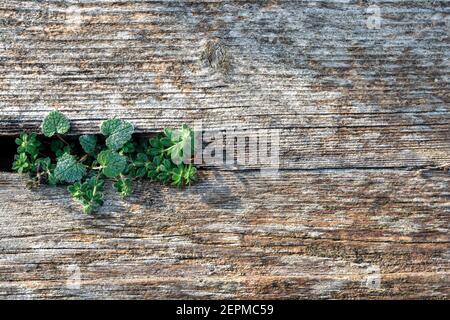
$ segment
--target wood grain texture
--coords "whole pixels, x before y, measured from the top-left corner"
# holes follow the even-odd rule
[[[79,131],[92,130],[92,123],[113,116],[124,116],[135,121],[141,130],[157,130],[163,127],[201,119],[212,128],[235,121],[244,121],[248,127],[315,127],[448,125],[448,54],[448,1],[379,1],[378,5],[383,14],[380,29],[367,29],[369,1],[175,1],[81,1],[75,6],[69,1],[2,1],[0,13],[2,27],[1,70],[1,134],[16,133],[23,129],[37,129],[43,115],[54,107],[67,112]]]
[[[55,298],[64,297],[97,298],[357,298],[365,297],[398,298],[448,298],[450,286],[449,239],[448,211],[450,207],[448,189],[450,176],[442,171],[431,171],[421,176],[411,172],[391,170],[356,170],[342,171],[325,170],[316,172],[281,172],[279,176],[268,179],[257,172],[202,171],[202,183],[185,190],[176,190],[147,183],[140,184],[131,200],[122,201],[110,189],[107,194],[110,199],[97,217],[83,215],[63,188],[31,190],[24,189],[25,181],[12,174],[0,174],[0,231],[2,235],[0,242],[0,296],[4,298]],[[66,283],[71,273],[68,266],[79,266],[81,273],[81,288],[68,290]],[[372,270],[380,270],[380,288],[372,288],[366,284]]]
[[[450,298],[449,175],[444,169],[450,162],[449,51],[449,1],[289,1],[263,0],[259,1],[97,0],[63,1],[0,0],[0,135],[15,135],[24,130],[38,130],[42,119],[51,109],[63,110],[73,121],[74,134],[97,132],[100,121],[116,116],[132,121],[143,134],[202,120],[205,130],[220,130],[234,124],[256,136],[260,129],[280,129],[280,175],[270,178],[260,176],[256,166],[203,167],[201,184],[183,191],[142,183],[130,200],[122,201],[110,190],[100,217],[83,216],[63,188],[27,191],[21,176],[0,173],[0,298],[429,298]],[[79,290],[66,287],[73,266],[81,269],[82,279]],[[381,9],[381,28],[367,28],[373,3]],[[379,288],[369,284],[378,269],[381,276]]]

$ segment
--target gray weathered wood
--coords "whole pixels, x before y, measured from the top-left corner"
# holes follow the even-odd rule
[[[94,298],[373,298],[448,298],[450,286],[448,199],[449,175],[441,171],[432,171],[422,174],[393,170],[357,170],[341,171],[325,170],[316,172],[282,172],[279,177],[268,179],[254,172],[203,171],[201,183],[186,190],[175,190],[148,183],[140,184],[131,200],[122,201],[110,190],[107,195],[111,198],[97,217],[83,215],[63,188],[31,190],[25,189],[25,181],[12,174],[0,174],[0,234],[0,298],[48,298],[63,297]],[[73,271],[74,265],[82,272],[80,289],[67,289],[66,284]],[[366,285],[374,269],[380,271],[380,288]]]
[[[252,165],[234,167],[232,172],[222,167],[203,167],[201,184],[184,191],[143,183],[131,200],[122,201],[111,192],[99,218],[83,216],[63,188],[27,191],[21,176],[0,173],[0,298],[449,298],[449,174],[443,170],[450,162],[449,51],[449,1],[256,1],[142,1],[136,0],[24,1],[0,1],[0,135],[15,135],[24,130],[37,130],[44,115],[55,107],[73,119],[74,134],[96,132],[100,121],[116,116],[131,120],[143,134],[202,120],[205,130],[222,129],[233,124],[258,134],[258,129],[280,129],[280,177],[262,178]],[[66,287],[72,266],[80,268],[82,279],[79,290]],[[381,9],[381,28],[368,29],[372,13],[366,11],[374,3]],[[379,289],[367,284],[374,269],[382,273]]]
[[[448,1],[392,1],[379,3],[382,17],[380,29],[367,29],[369,2],[345,1],[195,1],[84,1],[74,7],[71,2],[41,1],[4,1],[1,5],[1,89],[0,130],[2,134],[16,133],[23,128],[36,129],[44,114],[53,108],[61,109],[75,120],[78,131],[90,131],[93,122],[113,116],[120,116],[133,119],[141,130],[155,130],[163,127],[201,119],[211,128],[235,121],[244,121],[248,127],[315,127],[448,125],[448,57]]]
[[[283,160],[288,168],[333,167],[360,167],[362,162],[373,167],[397,167],[443,165],[448,157],[450,127],[448,101],[448,7],[445,1],[393,1],[380,4],[382,19],[380,29],[367,29],[368,3],[334,1],[320,2],[281,1],[241,2],[200,2],[84,1],[78,7],[62,2],[7,1],[1,4],[0,91],[0,134],[16,134],[23,129],[38,130],[45,113],[54,108],[65,111],[73,121],[75,132],[96,132],[101,120],[115,116],[131,119],[142,132],[156,131],[164,127],[202,120],[205,128],[218,128],[235,123],[244,128],[284,128],[282,141],[294,145],[282,146]]]

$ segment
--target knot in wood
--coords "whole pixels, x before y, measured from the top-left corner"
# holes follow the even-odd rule
[[[205,49],[201,57],[207,62],[208,66],[225,74],[229,73],[230,67],[230,58],[225,46],[218,40],[212,40],[207,42]]]

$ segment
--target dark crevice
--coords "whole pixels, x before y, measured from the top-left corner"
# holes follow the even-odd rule
[[[299,168],[295,167],[291,168],[285,168],[281,167],[277,170],[281,172],[298,171],[311,171],[315,172],[319,171],[347,171],[356,170],[360,171],[383,170],[400,170],[404,171],[427,170],[432,171],[436,170],[440,171],[446,168],[436,167],[431,167],[428,165],[414,165],[412,166],[360,166],[326,167],[304,168]],[[19,135],[9,136],[4,136],[0,135],[0,144],[2,148],[2,152],[0,154],[0,172],[13,172],[12,167],[17,150],[17,146],[15,142]],[[198,168],[204,170],[224,171],[257,172],[261,170],[257,168],[249,168],[223,165],[225,166],[198,165]],[[67,135],[63,138],[76,148],[76,154],[82,154],[82,151],[79,146],[78,139],[80,135]],[[154,136],[154,134],[135,134],[134,137],[138,139],[145,139]],[[51,140],[39,134],[39,140],[48,147]],[[103,143],[104,137],[98,134],[99,143]],[[203,147],[209,144],[204,142]],[[224,159],[226,158],[226,154],[224,151]]]
[[[0,171],[5,172],[12,172],[12,166],[14,159],[15,153],[16,155],[17,146],[15,143],[16,136],[13,137],[9,136],[0,136],[0,145],[2,149],[2,151],[0,154]]]
[[[13,136],[0,136],[0,143],[2,147],[3,151],[0,156],[0,172],[13,172],[12,167],[17,151],[18,146],[15,141],[20,135],[15,135]],[[53,160],[56,160],[54,154],[50,150],[51,141],[58,140],[56,137],[50,139],[42,135],[38,135],[38,139],[42,144],[41,157],[49,157]],[[63,139],[70,144],[74,153],[80,155],[84,154],[79,145],[78,140],[80,135],[65,135]],[[103,136],[98,136],[100,142],[102,142]]]
[[[2,147],[2,151],[0,154],[0,172],[13,172],[12,168],[18,146],[15,141],[20,135],[10,135],[6,136],[0,135],[0,146]],[[52,141],[58,140],[56,137],[48,138],[41,134],[37,136],[39,140],[42,144],[41,157],[50,157],[54,161],[56,160],[54,153],[50,150],[50,146]],[[79,141],[80,134],[76,135],[64,135],[63,139],[70,144],[72,149],[72,153],[81,157],[81,156],[85,154],[81,148]],[[135,134],[133,136],[135,141],[142,139],[146,139],[150,138],[155,135],[149,134]],[[105,144],[105,137],[102,135],[97,135],[99,145]]]

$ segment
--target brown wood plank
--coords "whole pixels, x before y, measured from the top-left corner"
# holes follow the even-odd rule
[[[448,105],[448,7],[445,2],[393,1],[379,4],[383,11],[381,29],[369,29],[366,3],[275,1],[247,2],[192,2],[91,1],[77,7],[55,2],[8,1],[0,6],[2,45],[0,49],[0,135],[17,134],[23,130],[39,130],[39,124],[47,112],[54,108],[64,111],[73,121],[74,133],[97,132],[100,121],[115,116],[130,119],[141,132],[152,132],[167,126],[179,126],[183,121],[192,124],[201,120],[205,129],[220,129],[233,124],[241,128],[281,128],[282,168],[414,167],[446,165],[450,159],[450,115]]]
[[[448,298],[450,293],[449,234],[449,175],[443,171],[411,172],[395,170],[351,170],[281,171],[279,177],[261,177],[257,171],[238,172],[202,170],[202,182],[186,190],[176,190],[145,182],[138,185],[132,198],[123,202],[109,189],[107,202],[97,217],[83,215],[63,188],[30,190],[25,189],[25,180],[14,174],[0,174],[0,249],[0,298],[71,298],[365,298]],[[81,272],[81,288],[66,287],[75,265]],[[372,286],[370,279],[380,279],[379,286]]]
[[[430,126],[426,128],[421,126],[401,127],[314,128],[287,128],[277,129],[279,136],[279,167],[283,169],[364,168],[415,168],[427,166],[437,167],[450,165],[450,122],[447,126]],[[252,141],[258,141],[275,133],[272,128],[268,133],[263,130],[248,129],[234,132],[225,130],[221,131],[224,141],[231,141],[234,136],[244,139],[248,137],[247,146]],[[245,155],[245,162],[229,166],[224,163],[220,163],[214,167],[220,168],[227,167],[242,170],[252,168],[258,169],[268,161],[256,156],[253,150],[241,148]],[[213,167],[206,161],[207,149],[203,147],[204,167]],[[203,141],[205,145],[210,141],[205,132]],[[225,142],[223,149],[227,147]],[[224,155],[229,151],[225,150]]]
[[[369,29],[369,3],[360,1],[141,1],[84,1],[78,6],[49,0],[40,2],[22,1],[7,1],[0,5],[0,32],[2,43],[0,47],[0,134],[16,134],[23,129],[37,129],[45,113],[54,108],[64,111],[73,119],[77,132],[92,131],[99,120],[117,116],[132,119],[141,131],[151,131],[201,119],[209,128],[219,128],[226,124],[238,122],[252,128],[299,127],[407,126],[411,131],[416,126],[449,125],[449,96],[448,77],[449,69],[448,14],[448,1],[382,1],[378,3],[381,13],[380,29]]]
[[[26,190],[23,177],[0,172],[0,298],[447,298],[450,293],[449,174],[442,170],[417,171],[423,167],[444,168],[450,162],[449,53],[449,1],[377,1],[381,15],[380,28],[371,29],[367,24],[371,16],[368,1],[189,1],[87,0],[77,6],[59,1],[9,1],[0,3],[0,135],[15,135],[24,130],[38,130],[42,119],[52,108],[64,111],[73,121],[74,134],[97,132],[100,121],[116,116],[132,121],[142,134],[201,121],[205,130],[221,130],[232,125],[259,135],[259,129],[280,129],[280,170],[279,176],[261,177],[257,166],[218,167],[204,167],[201,183],[187,190],[177,190],[142,182],[131,199],[123,201],[110,189],[99,217],[84,216],[63,188]],[[66,285],[75,268],[81,272],[81,288]]]

